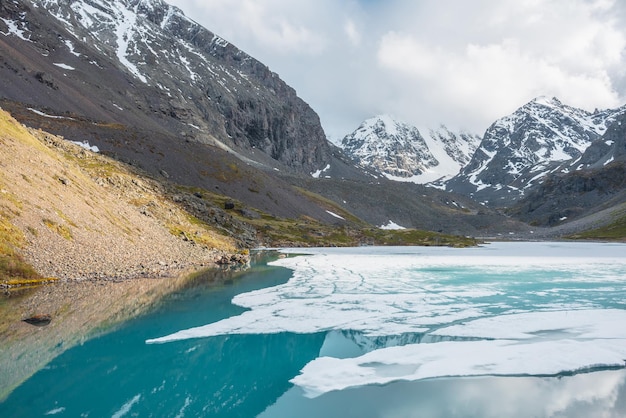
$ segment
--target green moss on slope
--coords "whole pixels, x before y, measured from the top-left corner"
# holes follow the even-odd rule
[[[613,222],[605,226],[569,236],[567,238],[574,239],[604,240],[615,241],[626,241],[626,214]]]

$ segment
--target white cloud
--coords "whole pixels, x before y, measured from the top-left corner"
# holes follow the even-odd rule
[[[344,30],[350,41],[354,46],[356,46],[360,45],[361,41],[361,35],[356,26],[353,20],[349,19],[348,19],[345,24],[344,26]]]
[[[315,54],[324,50],[326,42],[326,35],[309,24],[310,16],[316,14],[317,9],[312,8],[312,4],[286,2],[278,0],[257,1],[253,0],[174,0],[168,2],[181,8],[183,12],[209,29],[235,43],[242,42],[256,49],[266,49],[279,52],[283,55],[297,53]],[[238,45],[248,52],[242,45]]]
[[[468,128],[480,133],[497,118],[509,113],[538,95],[558,96],[564,103],[588,109],[614,107],[626,102],[626,69],[624,51],[626,47],[626,7],[616,0],[442,0],[438,2],[401,0],[353,0],[341,2],[324,0],[171,0],[190,16],[263,62],[290,84],[319,113],[325,129],[331,136],[340,137],[357,127],[364,118],[381,113],[391,113],[419,127],[433,127],[442,122],[454,128]]]

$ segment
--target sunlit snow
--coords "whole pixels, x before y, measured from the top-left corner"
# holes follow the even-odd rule
[[[63,63],[53,63],[54,65],[63,69],[70,70],[75,70],[75,68]]]
[[[327,213],[336,218],[343,220],[344,220],[346,219],[341,216],[331,211],[327,210],[326,211]]]
[[[406,229],[406,228],[399,225],[391,220],[389,220],[389,222],[387,224],[379,226],[380,229],[387,230],[401,230]]]

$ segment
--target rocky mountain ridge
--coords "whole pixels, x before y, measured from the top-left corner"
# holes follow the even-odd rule
[[[68,2],[19,0],[4,3],[0,7],[0,30],[5,42],[24,44],[35,53],[26,57],[16,51],[4,58],[3,67],[18,73],[29,84],[51,90],[44,99],[38,91],[31,94],[38,105],[55,109],[56,113],[73,112],[100,119],[132,120],[135,125],[141,119],[145,128],[165,130],[175,135],[184,135],[186,139],[237,149],[245,154],[257,150],[295,171],[306,172],[328,165],[330,151],[317,115],[294,91],[264,65],[185,16],[181,10],[160,0],[89,0]],[[65,96],[78,80],[88,83],[93,92],[87,105]],[[23,101],[25,95],[14,91],[18,86],[6,88],[8,98]]]
[[[601,111],[589,112],[562,104],[557,98],[539,97],[526,104],[511,114],[496,121],[487,129],[479,147],[469,162],[458,175],[446,183],[446,190],[473,196],[475,199],[497,206],[506,206],[517,200],[535,186],[548,174],[569,171],[569,163],[580,159],[587,149],[607,131],[608,126],[626,111],[626,107]]]
[[[381,115],[366,120],[352,133],[343,138],[341,145],[345,152],[361,165],[375,168],[378,172],[394,177],[406,178],[422,174],[430,168],[438,164],[417,128],[396,121],[386,115]]]

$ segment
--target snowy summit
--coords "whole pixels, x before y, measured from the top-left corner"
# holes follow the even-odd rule
[[[387,115],[380,115],[366,120],[352,133],[346,136],[342,141],[341,145],[345,152],[358,163],[375,169],[388,178],[393,180],[420,183],[427,183],[433,181],[452,177],[457,174],[464,164],[468,161],[480,140],[478,136],[465,133],[455,134],[442,125],[438,130],[430,130],[428,137],[424,137],[416,127],[398,121]]]

